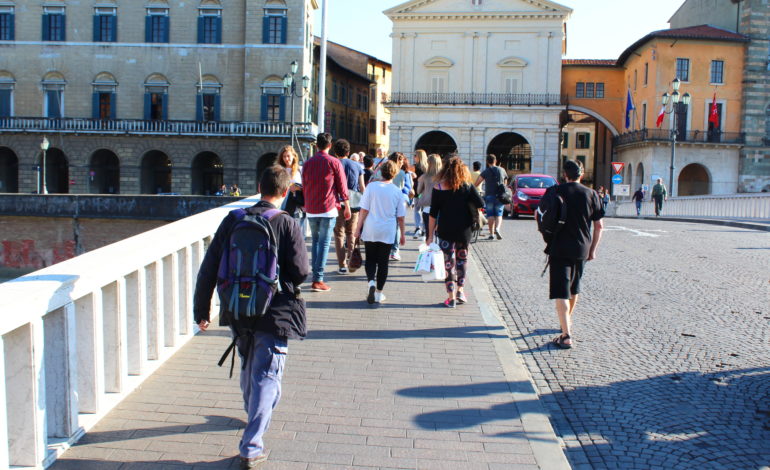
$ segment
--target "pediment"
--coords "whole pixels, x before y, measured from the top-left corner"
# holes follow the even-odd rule
[[[520,68],[525,67],[529,64],[526,60],[516,57],[507,57],[498,62],[497,65],[498,67],[509,68],[515,67]]]
[[[447,68],[451,67],[455,64],[451,59],[444,57],[437,56],[431,58],[424,62],[424,66],[428,68]]]
[[[566,19],[571,13],[572,9],[549,0],[484,0],[479,6],[472,0],[413,0],[401,4],[383,12],[392,19],[399,18],[428,18],[437,16],[441,18],[454,17],[468,18],[473,17],[489,18],[534,17],[562,17]]]

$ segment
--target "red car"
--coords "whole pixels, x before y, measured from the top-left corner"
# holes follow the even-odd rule
[[[516,218],[520,215],[533,215],[538,206],[540,200],[545,193],[546,189],[557,184],[556,179],[551,176],[542,174],[520,174],[514,176],[510,185],[513,193],[512,203],[507,208],[512,218]]]

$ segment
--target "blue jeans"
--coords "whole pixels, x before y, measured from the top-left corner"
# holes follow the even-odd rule
[[[257,331],[253,336],[253,344],[249,353],[245,356],[241,355],[242,367],[240,378],[240,383],[244,401],[244,408],[247,414],[247,423],[239,446],[240,456],[248,458],[254,458],[264,453],[264,447],[263,436],[269,426],[273,410],[278,403],[281,395],[281,382],[288,348],[287,341],[279,338],[269,333]]]
[[[307,218],[311,233],[311,255],[312,277],[312,282],[322,282],[324,278],[324,269],[327,262],[329,249],[336,218],[332,217],[309,217]]]
[[[635,201],[635,203],[637,215],[641,215],[640,214],[642,203],[641,201]]]
[[[498,201],[496,195],[487,195],[484,197],[485,201],[485,209],[487,217],[503,217],[504,205]]]

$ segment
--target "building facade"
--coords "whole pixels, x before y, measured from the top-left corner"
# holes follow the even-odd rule
[[[670,20],[671,28],[684,27],[705,23],[718,26],[746,37],[748,41],[746,48],[744,65],[742,77],[741,128],[745,135],[745,142],[740,153],[738,192],[770,192],[770,82],[767,77],[770,72],[770,4],[765,0],[734,0],[729,2],[717,0],[687,0],[673,16]]]
[[[565,22],[571,13],[570,9],[547,0],[414,0],[384,11],[393,22],[393,93],[386,106],[391,111],[390,151],[410,152],[418,148],[441,154],[457,151],[466,162],[482,159],[491,152],[501,158],[501,166],[510,173],[535,172],[557,175],[560,156],[560,113],[564,109],[560,96],[561,60],[565,37]]]
[[[212,194],[221,184],[238,183],[244,192],[256,192],[258,162],[290,141],[293,115],[299,144],[308,148],[314,132],[310,120],[310,93],[302,95],[302,76],[312,76],[313,13],[318,7],[315,0],[196,0],[184,3],[163,0],[43,1],[33,4],[20,0],[0,1],[0,192],[36,192],[47,186],[48,192]],[[290,100],[283,76],[292,72],[291,62],[296,62],[296,99]],[[43,169],[42,137],[49,142]]]

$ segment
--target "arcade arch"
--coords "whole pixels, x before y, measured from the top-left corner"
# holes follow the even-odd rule
[[[513,132],[507,132],[498,135],[491,140],[487,148],[487,154],[493,154],[497,157],[499,166],[503,168],[509,175],[516,174],[527,173],[531,171],[531,166],[532,150],[528,141],[520,134]]]
[[[424,134],[420,137],[415,145],[414,150],[421,149],[425,150],[427,154],[432,154],[434,153],[443,156],[456,152],[458,147],[454,139],[447,133],[440,131],[431,131]]]
[[[172,173],[171,160],[164,152],[156,150],[152,150],[143,155],[141,166],[141,193],[146,194],[150,194],[171,193],[171,179]]]

